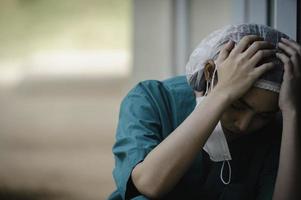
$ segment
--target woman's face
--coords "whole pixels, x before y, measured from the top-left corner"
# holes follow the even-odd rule
[[[229,106],[224,113],[221,118],[221,124],[227,138],[227,139],[231,140],[239,137],[256,131],[262,128],[274,119],[275,115],[279,109],[278,104],[278,98],[279,94],[274,92],[259,88],[253,87],[241,98]]]

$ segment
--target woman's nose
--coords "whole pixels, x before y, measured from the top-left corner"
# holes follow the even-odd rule
[[[251,112],[247,112],[243,114],[239,116],[239,117],[235,123],[235,125],[238,130],[238,131],[242,132],[242,133],[247,131],[249,126],[252,121],[253,118],[253,114]]]

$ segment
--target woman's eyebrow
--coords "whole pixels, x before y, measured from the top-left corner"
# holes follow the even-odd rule
[[[274,114],[278,112],[280,110],[274,110],[272,111],[265,111],[259,113],[261,114]]]
[[[247,102],[242,99],[238,99],[239,103],[243,104],[243,105],[252,110],[254,110],[252,106],[250,106]]]
[[[243,99],[238,99],[239,102],[249,109],[253,111],[254,111],[254,108],[250,105]],[[270,114],[278,112],[280,110],[272,110],[270,111],[263,111],[259,113],[261,114]]]

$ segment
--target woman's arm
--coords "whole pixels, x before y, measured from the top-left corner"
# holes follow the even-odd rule
[[[160,198],[172,189],[190,166],[212,132],[225,109],[235,100],[240,97],[249,89],[259,76],[272,67],[272,63],[266,64],[258,68],[254,68],[257,63],[265,56],[270,56],[273,51],[269,50],[261,50],[270,48],[272,47],[257,36],[247,36],[234,48],[234,42],[229,42],[222,50],[217,61],[218,65],[218,76],[219,80],[217,85],[194,111],[188,116],[186,120],[145,157],[145,159],[134,168],[131,175],[132,180],[138,191],[144,195],[151,198]]]
[[[301,162],[300,145],[300,122],[299,113],[295,111],[297,110],[293,110],[287,113],[283,113],[283,129],[281,146],[279,166],[273,199],[276,200],[287,200],[285,199],[296,200],[301,199],[301,188],[300,190],[301,181],[300,160]]]
[[[228,100],[226,96],[220,95],[217,90],[208,95],[196,109],[186,118],[182,124],[175,129],[172,133],[147,155],[143,162],[139,163],[132,171],[132,180],[139,192],[151,198],[158,198],[170,190],[179,180],[192,163],[196,156],[200,151],[205,142],[215,127],[220,117],[227,105]]]
[[[282,112],[283,118],[283,128],[281,145],[279,165],[276,183],[273,198],[275,200],[284,200],[288,199],[293,200],[297,200],[301,199],[301,174],[300,165],[301,161],[300,142],[301,137],[300,128],[300,91],[301,75],[300,71],[301,63],[301,46],[294,41],[283,39],[279,44],[279,48],[283,50],[285,54],[281,53],[277,53],[277,57],[284,63],[284,74],[279,96],[279,106]]]

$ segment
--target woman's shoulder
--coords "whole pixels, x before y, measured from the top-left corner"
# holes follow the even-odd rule
[[[182,75],[178,75],[180,76],[175,76],[162,80],[158,80],[152,79],[144,80],[139,82],[130,90],[128,94],[137,93],[144,93],[151,96],[158,97],[158,95],[162,95],[161,96],[165,94],[173,96],[173,95],[177,94],[186,93],[186,97],[189,95],[194,95],[192,88],[189,85],[187,81],[186,76]]]
[[[149,79],[138,82],[138,83],[136,86],[142,85],[146,87],[166,87],[169,89],[175,88],[179,88],[184,87],[184,88],[189,87],[187,80],[185,75],[181,75],[177,76],[174,76],[163,80]]]
[[[195,100],[195,95],[192,88],[189,85],[185,76],[176,76],[163,80],[145,80],[140,82],[133,87],[122,101],[121,107],[128,107],[130,104],[133,110],[135,108],[141,110],[141,107],[146,108],[146,107],[150,110],[152,110],[159,115],[163,119],[168,118],[172,118],[173,124],[176,126],[182,122],[193,110],[196,103]]]

